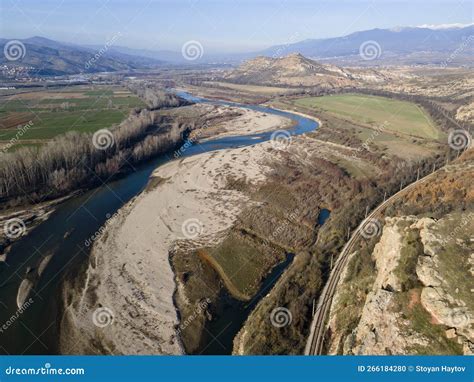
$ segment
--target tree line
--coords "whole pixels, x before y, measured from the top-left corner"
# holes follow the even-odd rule
[[[94,135],[72,131],[55,138],[39,148],[24,147],[16,151],[0,154],[0,199],[2,208],[6,208],[26,202],[33,202],[60,196],[79,188],[93,186],[129,170],[131,166],[151,157],[173,149],[183,141],[190,127],[160,115],[158,111],[145,109],[134,111],[120,124],[105,131],[103,139],[108,140],[106,146],[98,148]],[[164,95],[159,91],[154,98],[152,89],[144,93],[153,104],[154,110],[163,107],[179,106],[186,102],[171,94]]]
[[[139,97],[143,99],[147,105],[151,110],[174,107],[178,107],[189,103],[183,99],[173,94],[160,89],[159,85],[152,83],[134,83],[132,82],[128,84],[129,90],[134,93]]]

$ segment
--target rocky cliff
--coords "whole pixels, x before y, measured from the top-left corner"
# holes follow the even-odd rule
[[[330,346],[327,351],[331,354],[474,354],[474,301],[472,297],[474,290],[474,209],[470,194],[461,187],[449,191],[449,183],[445,188],[445,194],[457,193],[457,202],[447,202],[442,210],[434,211],[430,206],[430,195],[421,191],[433,188],[427,184],[409,194],[404,202],[410,207],[412,193],[418,193],[418,214],[389,217],[384,218],[382,233],[370,243],[366,242],[354,253],[332,304],[329,324]],[[465,185],[472,184],[473,178],[469,156],[448,169],[449,176],[455,175]],[[444,179],[441,173],[437,179]]]

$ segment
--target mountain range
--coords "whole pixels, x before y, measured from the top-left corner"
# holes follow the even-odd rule
[[[331,61],[338,63],[367,64],[371,65],[384,64],[391,62],[415,64],[441,64],[456,50],[456,57],[450,59],[451,64],[461,64],[470,63],[472,55],[472,46],[468,46],[474,37],[474,25],[452,24],[448,25],[436,25],[417,27],[400,27],[389,29],[375,29],[357,32],[341,37],[318,39],[309,39],[297,42],[291,42],[273,46],[263,50],[254,52],[229,54],[206,54],[204,45],[203,57],[195,62],[200,63],[228,63],[235,64],[258,56],[281,57],[294,53],[299,53],[307,57]],[[114,46],[111,51],[151,58],[173,63],[187,63],[180,52],[137,49]],[[373,44],[378,49],[376,60],[368,60],[360,55],[360,50],[364,43]]]
[[[161,50],[134,49],[113,44],[84,46],[55,41],[42,37],[34,37],[20,40],[25,48],[25,55],[18,61],[8,61],[5,55],[0,56],[0,64],[19,65],[33,67],[38,75],[56,75],[126,70],[158,66],[164,64],[239,64],[245,60],[261,56],[276,58],[297,52],[307,57],[341,65],[373,66],[395,64],[419,64],[472,65],[474,26],[447,25],[447,26],[402,27],[390,29],[375,29],[357,32],[341,37],[318,39],[312,39],[273,46],[258,52],[227,54],[207,54],[204,44],[202,57],[191,61],[186,60],[180,52]],[[5,44],[12,40],[0,38],[0,49],[4,50]]]
[[[89,47],[55,41],[42,37],[37,36],[20,40],[0,39],[0,48],[4,53],[0,58],[0,64],[8,64],[14,66],[24,66],[34,68],[33,73],[37,75],[60,75],[101,72],[112,72],[120,70],[130,70],[134,69],[155,66],[163,63],[159,60],[113,51],[106,46],[96,49]],[[7,51],[9,42],[12,43],[11,49],[17,49],[17,51],[12,50],[11,55],[19,54],[20,59],[9,60]],[[18,44],[18,40],[22,45]]]
[[[444,56],[451,53],[466,42],[468,46],[462,51],[458,52],[459,56],[472,56],[472,46],[469,46],[469,41],[473,39],[474,31],[474,25],[460,27],[444,28],[411,27],[388,29],[375,29],[353,33],[343,37],[320,39],[310,39],[290,44],[274,46],[260,52],[261,55],[272,56],[277,52],[279,56],[294,53],[299,53],[305,56],[315,58],[344,58],[355,57],[357,61],[369,61],[360,56],[360,51],[364,44],[372,43],[379,50],[377,58],[391,57],[395,56],[402,57],[415,54],[429,53],[435,55]]]

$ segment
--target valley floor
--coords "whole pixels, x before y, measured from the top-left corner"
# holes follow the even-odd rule
[[[170,264],[169,253],[177,247],[199,247],[215,245],[219,242],[222,232],[228,229],[249,201],[241,192],[227,188],[229,178],[258,183],[265,179],[265,172],[269,170],[263,163],[271,144],[267,142],[247,148],[230,149],[213,152],[176,160],[158,168],[152,175],[147,189],[119,211],[108,223],[104,234],[95,242],[85,279],[85,286],[71,301],[67,301],[62,333],[68,333],[61,337],[61,351],[66,353],[161,354],[176,354],[184,352],[176,332],[179,321],[173,299],[176,287],[173,271]],[[290,121],[285,118],[268,115],[244,109],[244,113],[218,129],[218,134],[248,134],[290,125]],[[98,305],[113,312],[115,324],[98,332],[93,322],[87,318],[93,314]],[[184,291],[180,290],[182,298],[186,299]]]
[[[364,123],[312,105],[299,105],[296,98],[290,98],[269,103],[305,116],[317,115],[321,128],[314,132],[291,138],[283,148],[275,148],[275,142],[266,142],[246,147],[208,152],[188,157],[182,157],[191,146],[197,150],[210,138],[255,134],[289,128],[291,121],[282,118],[241,108],[201,104],[163,111],[181,124],[198,122],[185,144],[175,152],[175,160],[158,168],[152,175],[146,190],[121,209],[109,222],[94,245],[84,278],[85,288],[80,281],[64,297],[65,314],[62,324],[61,351],[66,353],[119,354],[163,354],[200,353],[209,333],[208,324],[218,319],[223,308],[222,291],[226,291],[236,300],[253,302],[263,278],[290,253],[294,254],[294,260],[275,285],[253,309],[231,345],[225,351],[240,354],[302,354],[311,318],[311,306],[321,291],[333,262],[347,239],[348,232],[356,227],[363,218],[363,213],[406,184],[416,179],[417,170],[426,173],[435,161],[444,161],[444,145],[437,139],[441,134],[425,137],[392,128],[399,125],[383,125],[387,118],[381,111],[378,122]],[[89,319],[99,308],[113,313],[114,324],[100,329]],[[281,327],[272,323],[273,312],[285,308],[292,324]],[[331,218],[322,226],[317,219],[322,209],[331,211]],[[346,318],[353,320],[347,326],[353,328],[360,317],[356,308]]]

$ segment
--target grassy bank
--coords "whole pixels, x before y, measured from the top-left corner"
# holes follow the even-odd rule
[[[406,134],[431,139],[438,139],[442,136],[440,131],[433,123],[428,115],[418,106],[412,103],[383,97],[354,94],[340,94],[320,97],[313,97],[301,98],[294,101],[296,105],[302,106],[308,108],[313,108],[317,111],[319,109],[342,118],[346,118],[352,122],[372,127],[377,127],[399,133]]]

